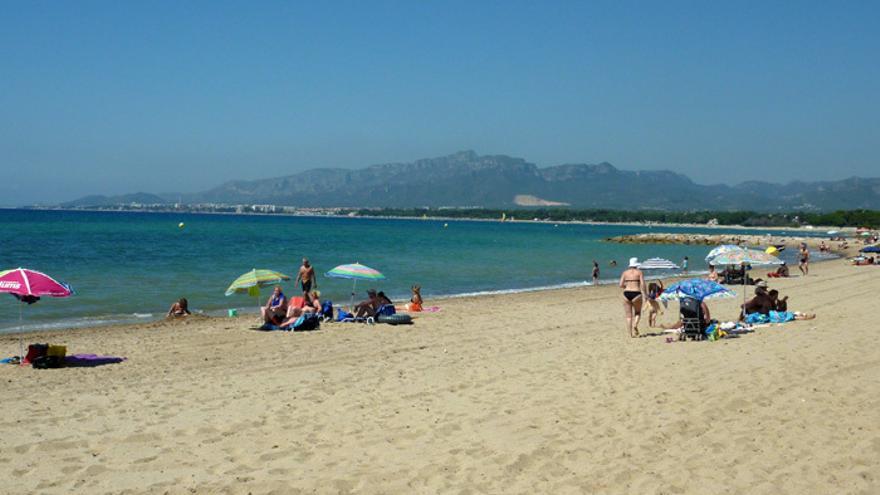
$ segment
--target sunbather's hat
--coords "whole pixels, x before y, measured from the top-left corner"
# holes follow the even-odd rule
[[[756,287],[767,288],[768,286],[767,282],[762,280],[755,283]]]
[[[638,258],[636,257],[631,257],[629,261],[629,265],[628,265],[630,268],[639,266]]]

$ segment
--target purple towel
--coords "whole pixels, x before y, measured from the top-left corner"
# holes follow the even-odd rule
[[[93,354],[73,354],[65,357],[65,365],[69,367],[92,367],[123,362],[127,359],[123,357],[123,358],[111,356],[100,356]]]

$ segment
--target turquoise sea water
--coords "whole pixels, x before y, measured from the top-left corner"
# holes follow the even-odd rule
[[[621,245],[603,242],[606,237],[650,231],[651,227],[536,223],[261,216],[0,210],[0,269],[22,266],[42,271],[72,285],[77,294],[67,299],[45,299],[23,309],[25,329],[60,328],[144,320],[163,316],[172,302],[184,295],[193,309],[219,314],[229,308],[256,309],[256,300],[245,295],[223,296],[230,282],[250,268],[269,268],[294,276],[304,255],[310,258],[318,273],[322,297],[348,303],[352,281],[326,278],[323,273],[339,264],[360,262],[383,272],[388,280],[372,285],[394,298],[408,299],[411,284],[421,284],[425,298],[477,293],[581,285],[590,279],[592,259],[600,262],[602,280],[615,280],[629,257],[664,257],[677,262],[689,255],[691,272],[705,270],[706,247],[659,245]],[[10,296],[0,294],[0,332],[18,329],[20,304]],[[662,232],[698,232],[702,229],[657,227]],[[367,287],[359,282],[358,299]],[[618,268],[608,267],[611,259],[618,260]],[[289,295],[294,292],[291,284],[284,285]],[[757,229],[738,233],[765,233]]]

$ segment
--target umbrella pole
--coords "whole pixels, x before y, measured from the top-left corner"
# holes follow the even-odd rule
[[[19,321],[19,351],[20,349],[19,362],[20,366],[24,366],[23,362],[25,357],[23,343],[23,339],[21,335],[22,328],[23,324],[23,308],[24,302],[20,300],[19,309],[20,316]]]
[[[258,284],[257,286],[257,294],[256,298],[258,307],[257,316],[258,320],[259,320],[261,325],[263,324],[262,317],[262,308],[260,294],[260,288]]]
[[[354,313],[354,300],[356,287],[357,279],[353,279],[353,287],[350,300],[350,308],[352,313]]]

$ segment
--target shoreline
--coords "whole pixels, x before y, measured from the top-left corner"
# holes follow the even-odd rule
[[[252,319],[195,318],[47,336],[47,342],[66,345],[69,353],[91,353],[129,358],[122,363],[92,368],[39,369],[0,365],[0,376],[13,403],[2,420],[7,455],[0,454],[0,479],[24,493],[228,493],[232,494],[320,492],[411,493],[773,493],[875,493],[880,469],[880,429],[870,411],[880,407],[880,362],[863,296],[880,289],[877,267],[855,267],[839,262],[815,264],[810,276],[771,280],[771,286],[790,296],[791,309],[819,314],[817,319],[762,327],[738,337],[712,342],[667,342],[663,334],[642,324],[643,338],[631,339],[624,334],[620,291],[614,284],[517,295],[495,295],[443,300],[440,313],[419,314],[413,326],[326,324],[317,332],[255,332]],[[741,299],[737,297],[710,301],[713,317],[731,320]],[[0,355],[18,351],[17,337],[1,336]],[[672,304],[658,320],[669,324],[678,314]]]
[[[589,225],[612,226],[694,228],[714,230],[722,229],[784,231],[810,232],[820,236],[825,236],[827,230],[837,230],[844,234],[850,235],[856,231],[856,227],[816,226],[809,228],[802,226],[763,226],[759,227],[738,225],[716,225],[685,223],[633,222],[596,222],[577,220],[564,220],[556,221],[527,219],[507,220],[480,218],[435,216],[424,218],[413,216],[358,215],[278,213],[248,212],[237,213],[233,212],[186,212],[170,210],[164,211],[134,210],[116,210],[85,208],[20,207],[6,207],[1,209],[27,211],[51,211],[105,213],[115,214],[122,213],[168,214],[239,216],[280,217],[330,218],[345,219],[383,219],[420,221],[467,222],[473,222],[543,224]]]

